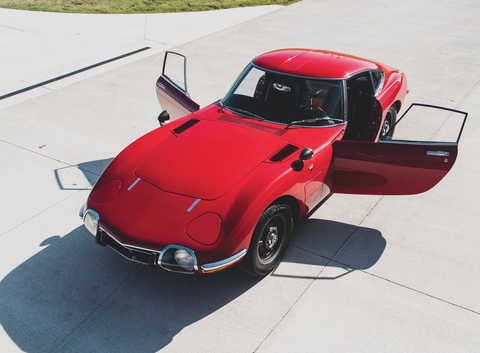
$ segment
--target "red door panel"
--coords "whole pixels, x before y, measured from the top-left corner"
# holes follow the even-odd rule
[[[187,90],[186,67],[186,58],[184,55],[174,52],[166,51],[164,59],[162,74],[157,81],[156,86],[156,94],[162,109],[169,111],[170,119],[173,120],[178,119],[199,109],[199,105],[192,100],[191,100]]]
[[[199,110],[199,105],[192,100],[183,92],[179,89],[166,78],[162,74],[157,81],[156,88],[156,92],[158,100],[162,109],[166,110],[169,112],[171,120],[175,120],[193,112]]]
[[[336,141],[333,145],[333,159],[334,171],[332,193],[339,193],[382,195],[406,195],[422,193],[434,187],[448,172],[452,167],[457,157],[458,145],[454,143],[406,143],[387,141],[378,143],[353,141]]]

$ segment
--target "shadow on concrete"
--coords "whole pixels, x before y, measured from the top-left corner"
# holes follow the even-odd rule
[[[295,227],[290,246],[320,257],[324,259],[327,267],[338,267],[347,269],[347,272],[337,277],[325,277],[320,275],[316,277],[273,274],[277,276],[309,278],[319,280],[329,280],[338,278],[356,270],[365,270],[373,266],[380,258],[386,247],[386,241],[379,230],[332,221],[313,218],[306,218],[299,222]],[[313,257],[306,256],[301,259],[289,256],[288,251],[284,261],[308,264],[314,266],[318,266],[318,261]]]
[[[167,345],[178,332],[219,309],[239,296],[261,280],[248,276],[235,267],[214,275],[202,276],[187,276],[149,268],[126,260],[110,249],[101,247],[95,244],[92,237],[82,225],[63,237],[55,236],[47,239],[40,245],[46,247],[7,275],[0,283],[0,324],[21,350],[28,352],[50,352],[85,351],[122,352],[126,351],[155,352]]]
[[[109,159],[96,160],[79,164],[75,166],[73,165],[60,168],[54,170],[54,175],[58,185],[61,190],[78,190],[91,189],[99,177],[114,158],[107,158]],[[77,173],[83,174],[85,181],[78,183],[73,183],[71,182],[78,179]]]
[[[85,228],[81,226],[64,236],[52,236],[39,244],[44,248],[7,275],[0,283],[0,324],[21,350],[28,352],[41,352],[94,351],[113,352],[126,351],[155,352],[168,345],[179,332],[223,307],[259,283],[261,279],[248,276],[235,267],[210,275],[188,276],[157,270],[128,261],[110,249],[98,246]],[[377,230],[353,226],[336,222],[310,219],[301,222],[292,245],[323,257],[329,254],[340,259],[341,263],[330,261],[327,266],[337,266],[350,262],[353,270],[370,268],[379,258],[383,252],[386,242]],[[289,249],[285,261],[303,263],[308,262],[305,256],[291,255],[296,252]],[[337,246],[328,245],[329,240],[341,244]],[[321,267],[318,260],[313,265]]]

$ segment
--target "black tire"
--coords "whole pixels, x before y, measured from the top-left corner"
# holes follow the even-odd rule
[[[293,218],[291,210],[288,206],[281,204],[275,204],[268,207],[261,215],[253,233],[248,252],[240,264],[240,268],[245,272],[254,276],[266,276],[278,266],[285,253],[289,243],[293,227]]]
[[[397,114],[396,108],[392,105],[389,109],[386,116],[385,120],[381,128],[380,137],[380,139],[392,139],[394,132],[395,128],[394,126],[396,122]]]

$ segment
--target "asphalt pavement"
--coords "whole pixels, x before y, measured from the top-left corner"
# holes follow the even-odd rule
[[[303,1],[292,5],[215,11],[206,13],[143,15],[78,15],[37,13],[0,9],[0,97],[19,92],[0,101],[0,352],[181,352],[477,352],[480,341],[480,185],[480,46],[480,2],[469,0],[460,2],[424,0],[394,2],[386,0]],[[161,109],[155,96],[155,82],[161,70],[163,50],[172,49],[188,56],[188,83],[191,97],[203,106],[222,97],[235,78],[253,57],[266,51],[289,47],[317,48],[343,52],[383,62],[407,73],[410,91],[405,106],[413,102],[440,105],[470,113],[459,146],[459,156],[451,172],[433,190],[414,196],[360,196],[335,194],[310,217],[298,223],[284,261],[272,275],[262,279],[250,277],[235,267],[212,275],[186,276],[131,263],[110,249],[98,246],[77,215],[97,177],[113,158],[132,141],[158,126],[156,118]]]

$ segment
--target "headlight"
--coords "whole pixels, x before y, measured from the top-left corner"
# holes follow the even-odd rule
[[[94,235],[96,235],[98,230],[98,228],[99,214],[92,210],[87,210],[84,217],[84,224],[88,231]]]
[[[194,261],[193,257],[186,251],[181,249],[176,251],[175,252],[174,257],[177,263],[184,268],[189,271],[192,271],[194,268]]]
[[[169,245],[162,251],[158,260],[158,265],[163,268],[170,271],[184,273],[188,273],[192,274],[198,270],[196,257],[194,252],[190,249],[182,246],[176,245]]]

